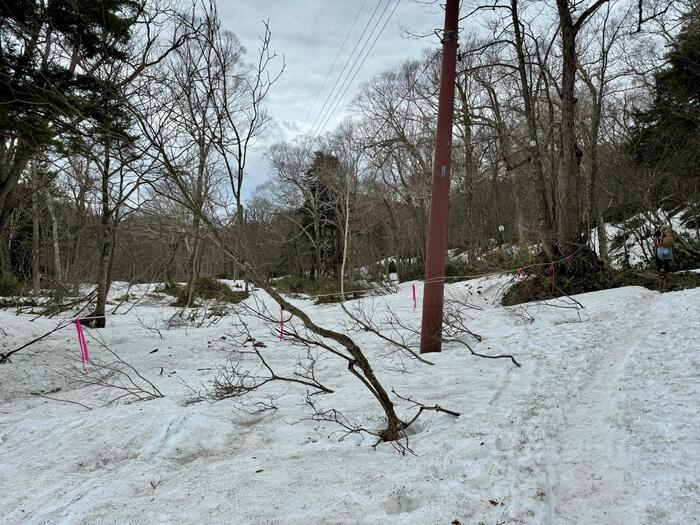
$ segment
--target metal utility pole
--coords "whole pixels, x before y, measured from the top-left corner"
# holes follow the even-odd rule
[[[446,0],[445,24],[442,41],[443,46],[436,140],[429,222],[428,226],[423,301],[420,353],[441,352],[444,291],[445,260],[447,252],[447,236],[450,178],[451,151],[458,36],[459,0]]]

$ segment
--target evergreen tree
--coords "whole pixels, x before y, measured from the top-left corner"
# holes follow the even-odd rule
[[[84,132],[86,120],[99,128],[108,121],[112,129],[115,121],[104,117],[114,90],[104,81],[96,78],[94,71],[105,64],[123,60],[130,37],[130,30],[143,6],[139,0],[0,0],[0,228],[5,223],[11,211],[18,181],[30,158],[53,143],[60,135]]]
[[[678,175],[688,177],[697,177],[700,173],[700,7],[696,6],[688,15],[686,23],[667,56],[669,66],[656,75],[656,90],[653,104],[650,109],[638,113],[634,140],[632,146],[639,162],[644,165],[653,166],[666,175]]]
[[[311,167],[305,172],[306,182],[305,202],[299,211],[301,225],[310,233],[313,240],[310,247],[311,263],[310,277],[315,280],[324,275],[330,275],[337,276],[342,257],[340,231],[338,224],[337,207],[338,196],[333,183],[339,175],[340,163],[337,157],[321,152],[316,152]]]

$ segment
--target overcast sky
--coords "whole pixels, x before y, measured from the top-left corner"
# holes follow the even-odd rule
[[[359,85],[373,76],[398,64],[402,59],[417,58],[423,49],[440,47],[437,35],[419,39],[407,37],[403,28],[415,33],[429,33],[443,25],[443,12],[438,5],[425,5],[414,0],[364,0],[345,0],[220,0],[219,11],[225,28],[237,34],[247,50],[249,60],[253,59],[259,46],[259,36],[263,30],[263,20],[268,20],[272,34],[272,48],[285,57],[286,69],[282,77],[270,93],[267,106],[274,123],[266,135],[264,143],[259,143],[250,157],[247,179],[244,183],[243,193],[247,197],[252,194],[256,186],[266,180],[268,168],[264,155],[266,147],[279,140],[292,139],[298,134],[308,130],[377,5],[377,14],[369,26],[367,34],[371,31],[380,13],[389,5],[376,31],[380,29],[398,1],[398,7],[326,129],[330,131],[348,112],[348,104],[357,93]],[[358,12],[359,16],[325,85],[305,124],[304,119]],[[364,50],[369,50],[374,36]]]

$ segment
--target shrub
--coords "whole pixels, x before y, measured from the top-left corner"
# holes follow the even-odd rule
[[[689,235],[678,235],[677,241],[674,247],[674,258],[672,268],[679,270],[686,270],[695,269],[700,267],[700,239],[693,238]]]
[[[175,283],[165,283],[161,286],[156,287],[153,291],[153,293],[158,294],[163,294],[170,295],[176,297],[179,293],[183,286]]]
[[[424,269],[424,264],[417,262],[407,267],[402,267],[398,273],[398,277],[400,282],[404,282],[423,279],[425,270]]]
[[[304,294],[312,296],[316,296],[316,304],[324,304],[340,302],[342,298],[340,294],[340,281],[333,278],[325,277],[313,280],[305,276],[295,275],[291,276],[287,276],[274,282],[275,287],[279,292],[289,294]],[[350,290],[354,293],[348,294],[346,291],[345,299],[355,299],[363,296],[365,290],[371,289],[363,281],[356,281],[351,284],[347,282],[345,288]]]
[[[522,267],[532,265],[535,261],[535,257],[525,248],[513,252],[506,249],[493,250],[475,259],[468,261],[460,259],[450,259],[446,262],[445,271],[445,276],[448,282],[456,282],[469,279],[479,275],[509,271]],[[398,275],[401,282],[416,280],[422,280],[424,276],[424,268],[422,263],[416,263]]]
[[[13,277],[4,277],[0,279],[0,296],[6,297],[9,296],[15,296],[22,295],[24,290],[24,284],[20,281]]]
[[[193,285],[193,299],[197,299],[215,300],[227,303],[238,303],[246,299],[249,294],[244,291],[234,291],[228,285],[210,277],[201,277],[196,280]],[[168,283],[155,289],[153,293],[171,295],[176,299],[171,306],[184,307],[187,303],[187,287],[179,284]]]
[[[67,298],[71,296],[72,291],[71,286],[64,283],[53,283],[47,287],[47,294],[52,300],[56,301],[60,301]]]
[[[666,292],[700,287],[700,274],[694,273],[688,273],[670,274],[662,277],[656,272],[647,270],[643,271],[628,269],[621,270],[609,270],[588,274],[582,277],[558,278],[555,286],[553,286],[551,277],[541,274],[530,275],[527,279],[512,286],[504,295],[500,303],[506,306],[510,306],[528,302],[546,300],[564,296],[627,286],[641,286],[651,290]]]

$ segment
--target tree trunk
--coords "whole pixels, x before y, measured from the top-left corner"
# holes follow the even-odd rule
[[[239,165],[237,171],[237,191],[235,191],[236,211],[236,224],[242,225],[244,222],[244,209],[241,200],[241,189],[244,173],[244,167],[240,163],[241,161],[239,160]],[[240,154],[239,157],[240,160]]]
[[[32,211],[32,267],[33,289],[35,295],[37,296],[41,293],[40,272],[40,233],[39,190],[39,179],[36,161],[32,159],[31,165],[32,197],[31,195]]]
[[[77,264],[79,252],[79,248],[81,237],[79,229],[76,229],[71,242],[71,257],[69,265],[72,278],[72,296],[78,296],[80,292],[81,275],[77,269]]]
[[[476,247],[473,244],[478,235],[475,227],[474,194],[476,174],[476,164],[474,160],[473,149],[472,124],[468,98],[465,86],[462,82],[458,82],[456,87],[461,106],[457,121],[460,125],[463,144],[464,164],[463,180],[460,186],[461,192],[464,196],[463,202],[465,227],[462,231],[462,238],[460,243],[465,249],[472,250]]]
[[[1,140],[3,143],[0,149],[3,153],[0,159],[0,230],[5,230],[8,226],[9,219],[14,208],[14,203],[16,190],[20,177],[30,160],[36,149],[27,145],[23,139],[19,139],[19,144],[16,145],[13,153],[8,152],[5,142],[7,137],[3,136]]]
[[[557,0],[560,22],[562,46],[561,124],[561,147],[557,199],[558,203],[556,220],[557,226],[557,244],[560,254],[569,256],[577,251],[580,240],[582,216],[580,202],[580,151],[577,145],[575,116],[576,110],[575,84],[577,55],[576,46],[577,27],[573,23],[568,0]]]
[[[185,307],[190,307],[194,297],[194,287],[197,277],[197,255],[201,241],[199,240],[200,220],[199,215],[195,214],[193,219],[192,228],[192,236],[190,244],[190,249],[188,259],[186,292],[187,298]]]
[[[8,222],[4,228],[0,228],[0,270],[3,279],[10,279],[13,275],[10,257],[10,251],[9,247],[10,241],[10,225]]]
[[[527,148],[531,175],[537,185],[538,205],[538,224],[542,243],[545,251],[549,257],[553,258],[551,247],[553,225],[547,197],[546,182],[540,154],[539,142],[537,130],[537,119],[527,73],[527,64],[518,11],[518,0],[511,0],[511,10],[518,61],[518,68],[520,80],[520,89],[524,104],[528,133],[528,141]]]
[[[596,221],[598,242],[598,251],[599,257],[605,266],[608,266],[608,254],[607,237],[605,225],[602,213],[598,212]]]
[[[169,246],[170,250],[170,254],[165,270],[165,282],[167,286],[171,288],[174,287],[175,275],[175,261],[180,242],[180,238],[172,238]]]
[[[116,221],[113,220],[110,231],[110,243],[108,268],[107,277],[107,293],[109,290],[113,281],[114,257],[117,247],[117,226]],[[117,210],[113,210],[111,214],[113,219],[116,216]]]
[[[322,254],[321,253],[321,234],[319,221],[315,214],[314,219],[314,271],[312,271],[312,280],[317,280],[320,278],[321,274]]]
[[[82,224],[86,215],[85,210],[86,206],[85,199],[89,183],[89,164],[86,164],[84,173],[80,165],[75,169],[79,187],[76,203],[77,214],[75,216],[73,223],[73,236],[71,242],[69,266],[73,282],[72,295],[75,296],[79,295],[79,290],[81,275],[77,267],[77,263],[79,259]],[[66,269],[66,279],[68,276],[68,269]]]
[[[516,225],[518,237],[518,242],[519,246],[526,246],[529,240],[528,236],[527,219],[524,212],[524,203],[527,201],[522,186],[516,182],[513,186],[516,211]]]
[[[110,152],[109,144],[105,144],[104,162],[101,180],[101,215],[100,219],[101,231],[101,245],[100,256],[98,264],[97,293],[96,306],[92,316],[94,318],[90,324],[96,328],[102,328],[106,326],[106,303],[110,285],[109,279],[111,258],[113,243],[113,231],[109,201]]]
[[[109,279],[110,273],[110,265],[112,258],[112,241],[111,237],[110,226],[103,226],[103,236],[99,262],[97,284],[97,293],[96,306],[92,316],[94,318],[90,324],[95,328],[102,328],[106,326],[106,303],[110,285]]]
[[[52,227],[52,234],[54,257],[54,270],[55,274],[54,276],[57,283],[61,283],[63,279],[60,254],[60,246],[58,232],[58,225],[54,207],[48,192],[45,194],[48,211],[51,219]]]
[[[205,138],[200,137],[199,142],[199,154],[197,176],[193,199],[196,209],[193,214],[191,251],[189,255],[188,264],[188,278],[186,292],[187,296],[186,307],[191,305],[194,295],[194,287],[197,277],[197,258],[199,249],[201,244],[200,235],[200,228],[201,216],[204,206],[204,200],[207,193],[206,186],[206,165],[208,156],[209,148],[205,142]]]

